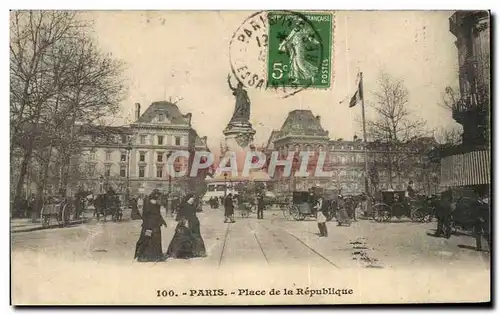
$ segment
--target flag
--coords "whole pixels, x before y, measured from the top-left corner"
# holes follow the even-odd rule
[[[357,80],[357,87],[356,91],[350,100],[349,105],[350,108],[353,107],[363,100],[363,91],[362,86],[363,88],[362,79],[362,74],[360,73],[358,73]]]

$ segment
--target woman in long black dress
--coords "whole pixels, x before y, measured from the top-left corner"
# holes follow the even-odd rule
[[[196,215],[196,206],[194,203],[194,198],[192,195],[188,195],[178,214],[178,222],[174,236],[167,250],[166,256],[172,258],[181,258],[204,257],[206,256],[206,248],[200,232],[200,223]]]
[[[156,189],[150,195],[145,202],[142,216],[143,220],[142,228],[140,237],[136,245],[136,249],[134,258],[141,262],[147,262],[163,260],[162,244],[161,239],[161,226],[166,226],[166,222],[161,215],[160,210],[160,204],[159,200],[160,194]]]

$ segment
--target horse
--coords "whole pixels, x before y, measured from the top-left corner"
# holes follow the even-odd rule
[[[121,220],[123,215],[120,207],[121,205],[119,200],[116,195],[103,194],[99,194],[95,196],[93,203],[95,208],[93,216],[97,217],[97,219],[99,222],[101,215],[106,223],[107,219],[107,216],[110,215],[112,216],[112,220],[116,222],[117,221]]]

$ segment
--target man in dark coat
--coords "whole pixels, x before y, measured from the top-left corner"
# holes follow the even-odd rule
[[[451,234],[451,213],[452,209],[453,195],[450,188],[442,193],[439,201],[436,208],[437,226],[436,232],[433,236],[439,237],[443,236],[446,238],[450,238]]]
[[[161,239],[161,225],[166,227],[166,223],[161,215],[160,210],[160,195],[159,191],[155,189],[150,195],[145,203],[142,217],[143,221],[140,237],[136,245],[136,249],[134,258],[141,262],[150,262],[163,260],[162,244]]]
[[[131,219],[134,220],[138,220],[142,218],[138,208],[138,202],[136,198],[132,198],[130,201],[131,210]]]
[[[264,202],[264,198],[263,194],[259,194],[257,197],[257,218],[259,219],[263,219],[263,213],[265,206]]]
[[[228,194],[225,200],[224,199],[225,217],[224,223],[233,223],[235,222],[233,218],[234,212],[234,206],[233,201],[232,194]]]

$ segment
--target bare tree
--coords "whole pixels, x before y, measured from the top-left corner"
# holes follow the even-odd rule
[[[66,185],[71,157],[82,149],[78,136],[79,126],[93,124],[104,116],[116,113],[118,104],[123,98],[124,86],[121,79],[123,64],[100,52],[88,35],[90,31],[89,24],[79,19],[76,13],[68,11],[14,11],[11,15],[10,71],[11,91],[10,119],[11,123],[11,157],[20,156],[19,169],[10,171],[16,174],[15,196],[20,197],[30,161],[36,159],[33,165],[39,168],[37,188],[40,199],[45,186],[55,167],[59,169],[59,174],[55,177],[63,189]],[[56,155],[59,162],[55,166],[52,161]]]
[[[375,103],[373,107],[376,113],[376,119],[367,122],[367,128],[370,135],[381,153],[375,155],[375,163],[385,168],[389,171],[389,184],[393,186],[393,174],[395,172],[400,185],[402,171],[406,164],[408,164],[408,143],[416,139],[425,135],[425,121],[419,118],[414,117],[409,108],[409,93],[403,81],[392,77],[386,73],[382,72],[379,77],[378,82],[378,90],[374,93]]]
[[[11,134],[11,153],[16,147],[22,151],[21,163],[15,190],[15,198],[20,197],[28,166],[33,154],[35,140],[40,134],[40,120],[44,106],[57,92],[55,81],[58,77],[51,74],[44,65],[45,61],[49,58],[53,47],[60,41],[75,34],[81,26],[74,13],[67,11],[13,11],[11,15],[10,68],[10,112]]]
[[[434,137],[436,140],[440,145],[449,146],[454,146],[459,145],[462,141],[462,128],[456,127],[454,128],[437,128],[434,132]]]

